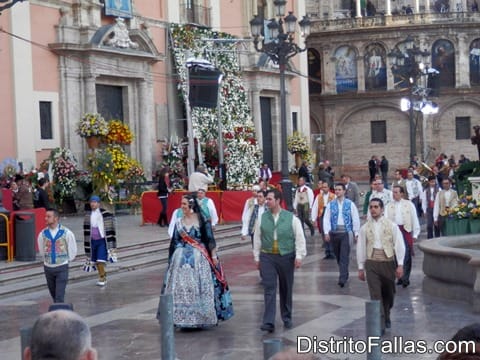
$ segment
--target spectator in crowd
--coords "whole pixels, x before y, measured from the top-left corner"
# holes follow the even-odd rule
[[[263,163],[261,167],[259,168],[258,175],[259,182],[262,181],[263,181],[268,184],[270,180],[272,177],[272,173],[267,163]]]
[[[457,343],[457,348],[455,352],[445,351],[436,359],[441,360],[480,360],[480,323],[474,323],[460,329],[456,333],[452,338],[451,341]]]
[[[462,164],[470,162],[471,161],[467,158],[466,158],[464,154],[461,154],[459,158],[459,162],[458,160],[459,165],[463,165]]]
[[[23,175],[17,174],[15,177],[16,186],[18,190],[13,192],[13,202],[18,208],[14,210],[21,210],[30,209],[34,208],[33,203],[33,196],[32,189],[31,185],[28,180],[25,179]]]
[[[34,193],[34,207],[37,208],[43,208],[48,209],[49,207],[50,209],[48,192],[46,190],[49,184],[48,180],[44,177],[40,179],[39,178],[37,188]]]
[[[198,165],[195,172],[191,174],[189,178],[188,191],[192,192],[196,192],[200,189],[208,190],[208,185],[214,183],[214,179],[207,171],[206,167],[203,165]]]
[[[368,162],[368,167],[370,179],[370,181],[372,181],[377,173],[377,160],[376,156],[372,156],[370,160]]]
[[[161,227],[168,226],[167,210],[168,206],[168,196],[172,190],[170,186],[169,167],[163,167],[160,171],[158,178],[158,183],[157,196],[161,203],[162,207],[157,224]]]
[[[380,171],[382,179],[385,189],[388,189],[388,177],[389,163],[384,154],[381,158],[380,165]]]
[[[341,176],[342,183],[345,185],[345,197],[350,200],[356,205],[354,206],[358,206],[360,198],[360,193],[358,185],[354,182],[352,182],[350,176],[345,174]]]
[[[327,183],[330,189],[333,189],[333,175],[329,172],[327,171],[326,166],[324,162],[320,162],[318,168],[319,168],[318,173],[318,180]]]
[[[31,360],[58,359],[67,360],[97,360],[97,352],[92,346],[92,339],[90,329],[84,320],[77,314],[69,310],[55,310],[41,315],[36,321],[32,329],[30,345],[25,348],[24,353],[24,360]]]

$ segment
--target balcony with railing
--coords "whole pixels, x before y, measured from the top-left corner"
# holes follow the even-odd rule
[[[350,10],[335,10],[334,15],[330,18],[312,18],[312,33],[326,31],[334,31],[363,28],[384,27],[398,27],[412,25],[432,25],[460,23],[465,24],[465,23],[480,24],[480,12],[473,11],[465,12],[420,12],[416,14],[393,14],[390,16],[385,16],[381,10],[374,16],[350,17]]]
[[[192,23],[209,27],[211,26],[211,8],[196,4],[192,3],[192,1],[188,1],[186,2],[180,3],[180,18],[181,22],[188,23]]]

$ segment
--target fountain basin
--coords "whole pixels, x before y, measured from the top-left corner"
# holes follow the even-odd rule
[[[423,266],[423,271],[426,276],[423,282],[423,289],[426,293],[448,299],[464,301],[468,301],[472,306],[474,312],[480,313],[480,238],[479,234],[471,234],[467,235],[436,238],[422,241],[418,245],[419,249],[424,253]]]

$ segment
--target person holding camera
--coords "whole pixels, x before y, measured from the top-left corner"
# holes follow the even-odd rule
[[[208,190],[208,185],[213,183],[214,181],[213,177],[208,173],[206,167],[203,165],[198,165],[195,172],[192,173],[189,177],[188,192],[196,192],[200,189]]]

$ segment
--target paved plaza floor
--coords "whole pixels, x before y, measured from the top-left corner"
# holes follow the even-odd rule
[[[200,359],[263,360],[263,339],[280,338],[284,345],[296,347],[298,337],[308,337],[317,341],[335,339],[365,340],[365,303],[369,298],[366,284],[358,280],[356,265],[352,251],[350,267],[350,279],[344,289],[337,286],[338,276],[336,261],[323,260],[323,249],[317,235],[307,238],[308,254],[303,265],[295,274],[293,314],[293,328],[289,330],[283,328],[278,312],[275,332],[271,334],[259,331],[263,309],[263,292],[253,261],[249,242],[238,248],[220,253],[222,258],[234,301],[235,317],[209,330],[187,331],[175,330],[175,345],[177,358],[181,360]],[[148,360],[161,359],[160,325],[155,318],[165,267],[159,265],[152,267],[111,275],[105,288],[96,287],[94,279],[70,284],[67,288],[66,301],[73,303],[75,311],[85,318],[91,327],[93,335],[93,344],[97,349],[101,360],[135,359]],[[480,322],[480,315],[472,313],[469,303],[449,301],[427,295],[423,291],[422,253],[417,249],[414,260],[411,284],[408,288],[397,287],[397,295],[392,314],[392,327],[382,339],[386,340],[424,340],[429,348],[438,340],[449,339],[459,328],[474,322]],[[45,290],[0,299],[0,359],[5,360],[20,359],[20,347],[19,328],[31,326],[38,315],[47,311],[51,301],[45,285]],[[155,229],[150,226],[132,227],[131,221],[119,221],[119,231],[129,231],[140,239],[150,237]],[[384,354],[382,359],[435,359],[437,355],[431,352],[420,354],[407,354],[398,350],[394,354]],[[314,354],[317,359],[366,359],[366,354],[342,353]]]

